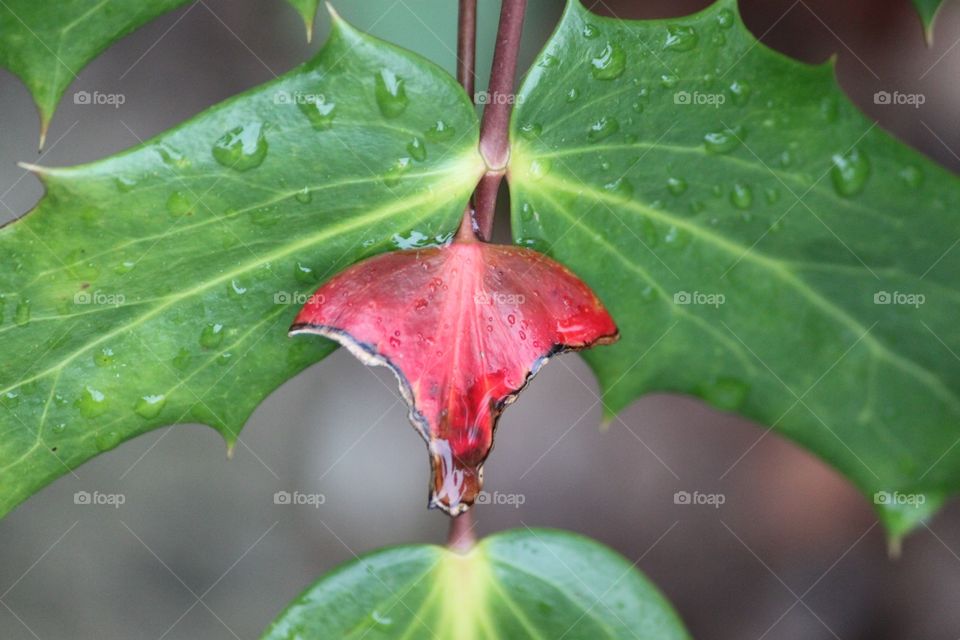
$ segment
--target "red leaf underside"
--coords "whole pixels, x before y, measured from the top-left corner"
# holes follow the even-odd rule
[[[456,516],[475,502],[482,488],[483,464],[491,449],[498,416],[553,354],[616,341],[618,328],[590,288],[562,265],[539,253],[520,247],[472,242],[458,242],[445,247],[392,252],[358,263],[325,283],[298,314],[290,334],[315,333],[339,342],[366,364],[388,366],[398,376],[401,392],[409,405],[411,421],[427,443],[432,467],[430,505]]]

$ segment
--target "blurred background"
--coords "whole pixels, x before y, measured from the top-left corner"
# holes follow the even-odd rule
[[[136,438],[64,477],[0,521],[0,634],[1,639],[254,639],[287,603],[323,573],[361,553],[400,542],[443,542],[448,518],[425,509],[429,461],[388,371],[366,369],[342,351],[285,384],[262,404],[245,428],[234,459],[227,462],[221,438],[209,428],[181,425]],[[657,395],[641,399],[603,430],[595,380],[580,358],[569,354],[552,362],[504,416],[486,469],[487,491],[523,496],[524,505],[487,505],[474,510],[480,535],[512,527],[555,527],[576,530],[612,546],[640,567],[674,603],[695,637],[705,640],[784,639],[940,640],[960,638],[960,506],[955,502],[905,542],[901,559],[888,560],[886,542],[867,501],[831,469],[777,435],[686,398]],[[219,101],[275,77],[307,59],[324,40],[330,21],[318,15],[314,44],[307,44],[299,16],[282,0],[202,0],[160,18],[113,46],[80,73],[55,115],[42,164],[57,166],[98,159],[161,132]],[[855,103],[897,136],[953,170],[960,170],[960,2],[948,2],[940,17],[933,46],[926,47],[918,18],[907,0],[743,0],[745,22],[767,45],[808,62],[820,62],[836,54],[840,82]],[[454,70],[456,2],[451,0],[353,0],[335,3],[346,19]],[[13,75],[0,70],[0,200],[20,216],[41,196],[40,184],[14,164],[37,159],[38,120],[27,91]],[[593,8],[600,13],[637,18],[676,16],[705,7],[707,0],[604,1]],[[549,35],[563,7],[559,0],[531,0],[521,64],[526,67]],[[480,0],[479,88],[484,88],[500,2]],[[893,89],[927,96],[922,108],[874,106],[873,92]],[[125,94],[123,107],[75,105],[70,96],[80,90]],[[123,493],[122,507],[74,505],[74,491]],[[323,493],[321,507],[274,505],[275,491]],[[724,494],[722,507],[674,505],[676,491]],[[3,207],[0,223],[14,217]]]

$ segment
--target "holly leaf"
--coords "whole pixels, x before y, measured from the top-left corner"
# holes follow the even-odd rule
[[[38,109],[41,120],[41,147],[57,104],[65,91],[83,67],[111,44],[156,17],[184,4],[187,0],[111,0],[94,4],[86,0],[62,0],[54,3],[36,2],[32,0],[0,0],[0,64],[14,73],[26,84]]]
[[[411,421],[428,445],[432,471],[430,505],[456,516],[476,501],[483,484],[483,464],[490,452],[498,417],[553,354],[615,342],[618,333],[612,319],[589,288],[565,267],[534,251],[513,246],[492,245],[459,238],[454,244],[441,248],[400,251],[374,257],[345,270],[319,288],[294,321],[291,334],[319,334],[343,344],[365,364],[389,367],[398,378],[400,389],[409,406]]]
[[[503,638],[530,638],[668,640],[690,638],[673,609],[652,584],[623,557],[595,541],[562,531],[525,529],[503,532],[484,539],[465,555],[432,545],[411,545],[380,550],[337,568],[303,593],[268,629],[261,640],[289,640],[293,638],[400,638],[423,637],[496,639]]]
[[[698,14],[667,21],[637,22],[598,18],[573,1],[521,89],[512,126],[515,138],[510,171],[516,241],[544,251],[572,269],[597,291],[619,325],[623,340],[585,355],[600,379],[607,413],[614,414],[642,394],[659,390],[696,395],[717,407],[747,416],[794,440],[831,463],[873,499],[889,531],[896,536],[906,532],[960,487],[960,340],[959,191],[957,177],[883,133],[846,100],[835,82],[833,65],[808,66],[767,49],[742,25],[733,0],[722,0]]]
[[[276,80],[215,107],[171,131],[117,156],[79,167],[60,169],[34,168],[48,191],[34,211],[0,231],[0,446],[0,514],[8,510],[58,476],[127,439],[159,426],[198,421],[218,429],[231,447],[250,412],[279,384],[332,350],[329,341],[292,341],[284,332],[317,283],[356,260],[400,246],[428,246],[448,239],[483,168],[477,149],[478,125],[470,100],[444,71],[415,55],[365,35],[336,19],[329,41],[312,61]]]
[[[920,15],[924,26],[925,34],[928,44],[932,44],[934,22],[939,11],[943,4],[944,0],[912,0],[913,4]]]

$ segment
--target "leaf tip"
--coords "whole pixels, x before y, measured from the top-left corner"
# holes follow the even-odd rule
[[[17,166],[32,173],[40,175],[46,175],[50,173],[50,170],[47,168],[36,164],[25,162],[17,162]]]

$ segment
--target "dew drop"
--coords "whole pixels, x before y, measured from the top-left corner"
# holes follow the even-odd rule
[[[605,139],[617,132],[620,128],[619,122],[616,118],[605,116],[600,118],[590,125],[587,131],[587,139],[591,142],[597,142]]]
[[[199,342],[202,347],[209,349],[215,349],[222,343],[224,334],[224,325],[220,323],[210,323],[202,330]]]
[[[546,158],[539,158],[531,161],[528,171],[531,178],[536,181],[542,179],[549,174],[552,165],[550,160]]]
[[[530,140],[538,138],[542,132],[542,126],[537,123],[528,123],[523,124],[520,128],[520,135],[524,138]]]
[[[741,140],[744,136],[744,130],[739,127],[731,129],[727,128],[719,131],[709,132],[704,136],[704,145],[707,152],[717,154],[726,154],[731,152],[739,146]]]
[[[104,347],[93,353],[93,360],[95,365],[102,368],[110,366],[114,361],[115,354],[111,347]]]
[[[392,188],[400,183],[403,176],[411,166],[412,162],[409,157],[403,157],[394,162],[384,175],[383,180],[385,185]]]
[[[733,12],[729,9],[725,8],[718,12],[716,19],[719,26],[725,29],[732,27],[734,23],[734,16]]]
[[[750,388],[745,382],[727,377],[722,377],[701,388],[701,396],[710,404],[722,410],[732,411],[741,407],[746,399]]]
[[[835,154],[832,158],[833,166],[831,170],[831,178],[836,192],[843,197],[852,197],[862,192],[865,187],[871,172],[870,162],[866,154],[857,148],[855,148],[844,154]]]
[[[422,162],[427,159],[427,151],[426,144],[423,138],[416,136],[407,144],[406,148],[408,153],[415,161]]]
[[[667,181],[667,188],[670,193],[675,196],[679,196],[686,192],[688,185],[685,179],[677,177],[670,177]]]
[[[660,78],[660,83],[662,87],[667,89],[671,89],[677,86],[680,80],[679,76],[675,74],[662,74]]]
[[[327,102],[325,96],[317,95],[304,100],[298,100],[297,103],[300,110],[307,118],[313,128],[318,131],[330,129],[332,127],[336,108],[336,104],[332,102]]]
[[[119,445],[122,440],[122,437],[119,432],[113,430],[100,433],[99,432],[96,438],[96,445],[98,450],[102,452],[110,450]]]
[[[620,77],[624,72],[626,64],[626,56],[623,50],[617,45],[612,43],[608,43],[602,52],[591,60],[592,70],[593,77],[599,80],[613,80]]]
[[[80,411],[81,415],[88,419],[92,419],[101,415],[107,411],[109,407],[109,403],[107,398],[104,393],[90,386],[85,386],[76,402],[76,405]]]
[[[178,370],[183,371],[189,368],[192,358],[190,353],[186,348],[181,348],[172,360],[173,366]]]
[[[403,114],[409,103],[405,88],[405,81],[389,69],[382,69],[375,77],[375,95],[378,106],[385,118],[395,118]]]
[[[765,198],[768,204],[774,204],[779,201],[781,195],[779,190],[774,187],[770,187],[765,190]]]
[[[146,419],[152,419],[157,417],[163,409],[166,402],[166,397],[161,394],[156,395],[147,395],[139,398],[134,407],[135,412],[142,417]]]
[[[729,90],[733,103],[738,106],[744,106],[749,100],[752,90],[751,86],[748,83],[740,81],[735,81],[729,86]]]
[[[595,38],[599,33],[599,29],[595,26],[591,24],[587,23],[582,29],[582,34],[584,38],[590,39]]]
[[[213,155],[217,162],[226,167],[239,171],[246,171],[260,166],[266,157],[268,150],[268,143],[265,136],[262,123],[258,122],[253,122],[232,129],[219,138],[212,149]]]
[[[313,196],[310,187],[305,186],[295,193],[295,197],[296,201],[302,204],[307,204],[311,202]]]
[[[922,171],[919,167],[913,165],[909,165],[900,170],[898,174],[901,180],[909,187],[913,189],[919,189],[924,180],[924,175]]]
[[[185,215],[192,214],[193,208],[193,204],[188,196],[184,192],[176,191],[171,194],[168,199],[166,205],[169,214],[173,217],[177,218]]]
[[[682,52],[689,51],[697,47],[699,39],[698,35],[695,29],[689,26],[683,25],[669,25],[667,28],[667,34],[663,46],[663,50]]]
[[[0,396],[0,404],[8,409],[16,408],[20,402],[20,397],[18,391],[8,391]]]
[[[574,87],[568,90],[566,94],[566,101],[569,103],[575,102],[579,97],[580,93],[578,89]]]
[[[435,142],[442,142],[452,140],[455,135],[455,129],[443,120],[439,119],[425,132],[425,136],[428,141]]]
[[[304,284],[316,284],[316,277],[313,269],[299,261],[294,266],[294,276],[297,282]]]
[[[31,302],[27,299],[21,299],[18,303],[14,313],[14,321],[16,325],[22,327],[29,324],[31,316]]]
[[[730,194],[730,201],[737,209],[745,210],[752,207],[754,198],[752,188],[744,183],[738,182],[734,184]]]
[[[608,183],[603,186],[604,190],[623,200],[627,200],[631,199],[634,193],[634,188],[631,182],[626,177],[621,177]]]

